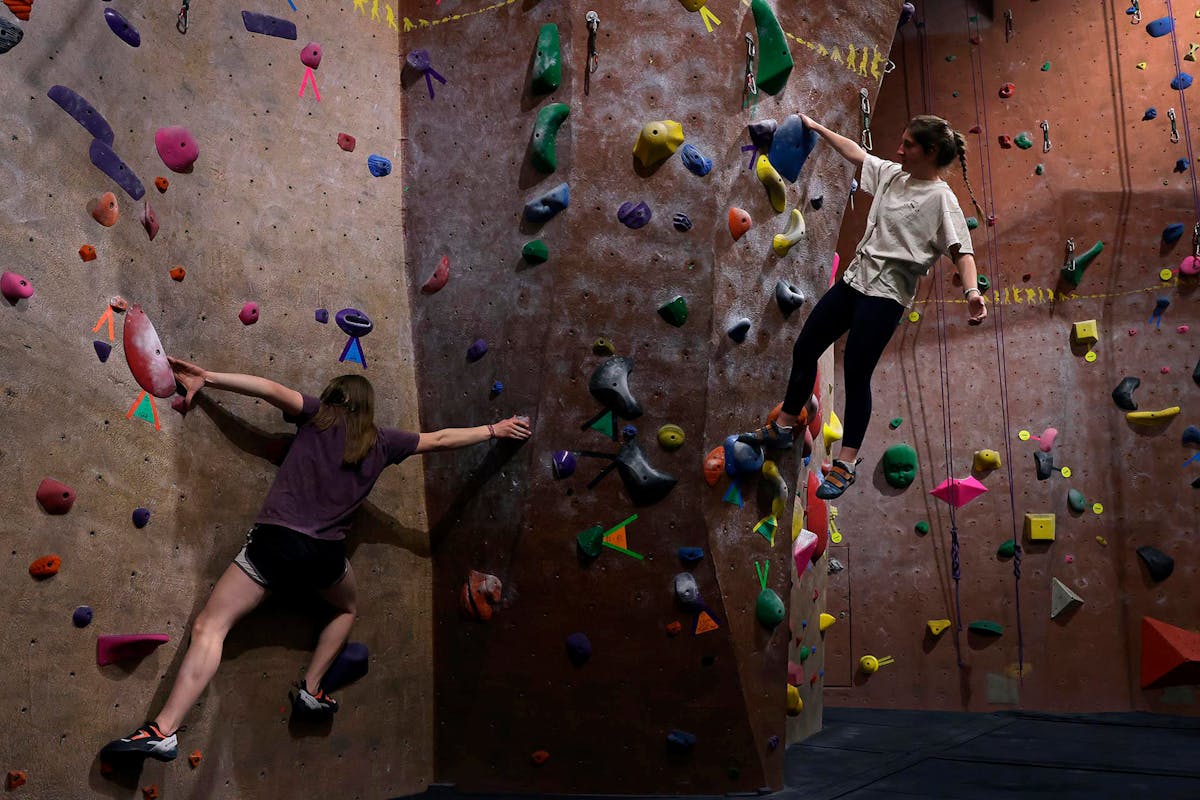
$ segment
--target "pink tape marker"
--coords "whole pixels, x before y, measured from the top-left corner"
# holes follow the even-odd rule
[[[305,87],[311,82],[312,88],[317,101],[319,102],[321,99],[313,71],[312,67],[307,67],[301,86],[299,90],[298,97],[304,97]]]

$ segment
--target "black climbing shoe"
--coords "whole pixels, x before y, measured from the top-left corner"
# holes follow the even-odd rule
[[[175,733],[164,735],[154,722],[148,722],[126,737],[111,741],[101,751],[101,757],[139,756],[150,757],[160,761],[172,761],[178,756],[177,737]]]
[[[338,702],[319,688],[314,694],[309,692],[303,679],[297,685],[295,689],[290,695],[292,702],[292,709],[294,715],[311,719],[325,719],[331,717],[338,709]]]
[[[863,460],[859,458],[852,464],[836,459],[832,463],[832,468],[816,491],[816,495],[819,499],[826,500],[834,499],[842,495],[855,481],[855,468]]]
[[[794,427],[786,427],[780,426],[775,422],[771,422],[752,431],[739,434],[737,440],[744,443],[774,450],[782,450],[791,448],[794,443]]]

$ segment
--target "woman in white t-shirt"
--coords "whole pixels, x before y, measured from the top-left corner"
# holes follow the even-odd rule
[[[967,182],[964,139],[945,119],[930,115],[917,116],[907,125],[894,163],[868,154],[859,144],[801,115],[804,124],[826,139],[840,155],[861,168],[860,189],[874,196],[865,231],[844,273],[815,305],[793,347],[793,365],[779,418],[758,429],[738,436],[741,441],[773,449],[786,449],[794,443],[793,428],[807,424],[806,408],[815,384],[819,356],[841,336],[848,333],[843,362],[846,404],[840,453],[816,494],[824,500],[840,496],[854,481],[858,455],[871,415],[871,375],[903,314],[914,298],[918,281],[943,254],[951,259],[965,289],[970,324],[980,324],[987,315],[984,298],[977,285],[977,271],[967,224],[954,193],[940,173],[957,159]],[[966,186],[977,211],[982,216],[968,181]]]

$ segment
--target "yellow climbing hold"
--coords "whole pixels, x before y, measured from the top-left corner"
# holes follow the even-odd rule
[[[690,12],[696,12],[706,5],[707,0],[680,0],[681,4]]]
[[[1098,328],[1096,320],[1092,319],[1073,323],[1072,330],[1072,339],[1075,343],[1088,345],[1095,344],[1098,340]]]
[[[670,120],[648,122],[641,130],[633,151],[634,155],[644,167],[648,168],[670,157],[684,141],[684,133],[680,123]]]
[[[806,223],[800,210],[796,208],[790,213],[788,224],[784,232],[774,236],[772,244],[774,252],[781,257],[786,256],[790,250],[806,233]]]
[[[952,623],[950,619],[932,619],[926,621],[927,628],[933,636],[939,636],[949,628]]]
[[[999,469],[1001,466],[1001,461],[999,453],[995,450],[991,449],[982,449],[975,451],[973,459],[973,469],[977,472],[984,472]]]
[[[829,420],[823,424],[823,438],[826,451],[828,451],[833,443],[840,440],[843,435],[843,426],[835,411],[831,411]]]
[[[1089,351],[1084,355],[1084,360],[1089,363],[1094,363],[1098,357],[1096,351]]]
[[[1006,667],[1005,672],[1006,676],[1015,680],[1031,674],[1033,670],[1032,664],[1028,663],[1019,664],[1017,663],[1011,663]]]
[[[1153,424],[1170,419],[1179,414],[1182,410],[1178,405],[1154,411],[1131,411],[1126,413],[1126,419],[1131,422],[1141,424]]]
[[[679,426],[674,424],[665,424],[658,431],[657,436],[659,444],[666,450],[671,451],[676,450],[684,444],[685,436],[683,429]]]
[[[1104,536],[1096,535],[1096,541],[1102,546],[1107,546],[1108,544],[1107,540]]]
[[[822,612],[819,616],[819,631],[824,632],[836,622],[836,618],[830,614]]]
[[[1147,67],[1147,62],[1143,61],[1136,63],[1136,68],[1140,70],[1145,70]]]
[[[803,711],[803,702],[798,688],[794,685],[788,683],[787,690],[786,708],[788,716],[797,716]]]
[[[1055,541],[1055,515],[1051,513],[1025,513],[1025,533],[1031,541]]]
[[[778,172],[771,163],[766,154],[758,156],[755,167],[757,176],[766,188],[772,206],[777,213],[783,213],[786,208],[786,185]]]
[[[908,318],[911,323],[915,323],[920,320],[921,316],[918,311],[913,311],[909,313]]]

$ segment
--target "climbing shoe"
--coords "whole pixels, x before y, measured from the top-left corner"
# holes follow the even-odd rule
[[[790,448],[794,445],[793,427],[786,427],[780,426],[775,422],[771,422],[752,431],[744,433],[738,435],[737,440],[741,442],[769,449],[781,450]]]
[[[151,757],[160,761],[171,761],[178,756],[177,734],[164,735],[155,723],[148,722],[125,738],[113,740],[102,749],[101,756],[136,756]]]
[[[858,459],[852,464],[834,458],[832,468],[816,491],[816,495],[819,499],[826,500],[834,499],[842,495],[855,481],[855,469],[862,459]]]
[[[319,688],[314,694],[309,692],[303,679],[291,694],[293,714],[310,718],[327,718],[338,711],[338,702]]]

